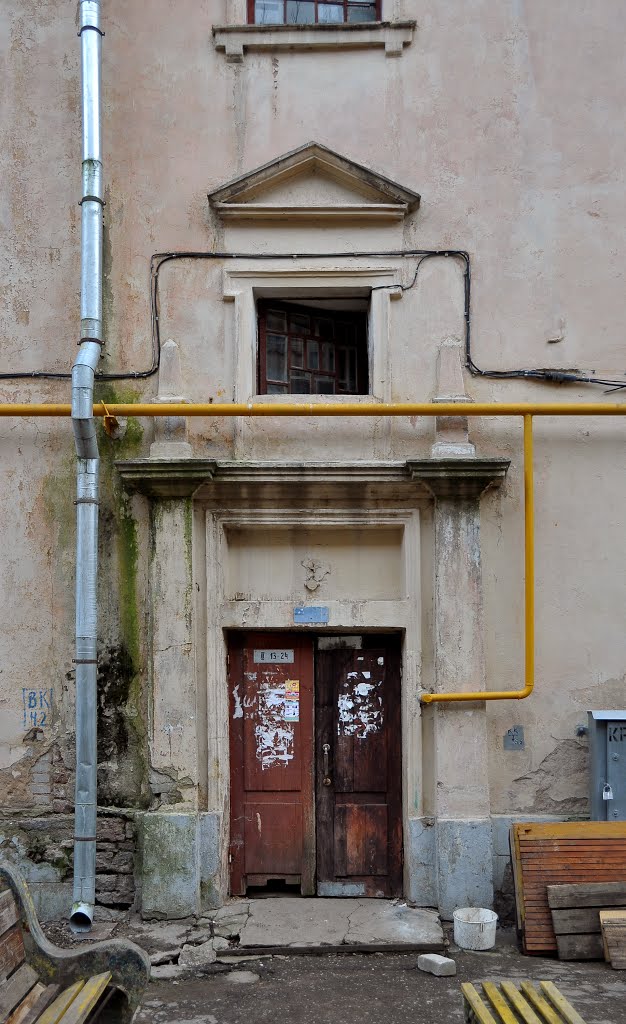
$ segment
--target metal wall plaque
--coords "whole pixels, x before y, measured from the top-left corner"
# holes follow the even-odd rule
[[[320,606],[303,606],[294,608],[294,623],[301,624],[326,624],[329,620],[329,608]]]
[[[259,664],[271,663],[290,664],[294,663],[294,649],[255,649],[253,653],[253,662]]]

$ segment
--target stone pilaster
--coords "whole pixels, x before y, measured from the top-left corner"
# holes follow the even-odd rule
[[[413,476],[428,487],[435,499],[434,620],[435,687],[437,692],[479,691],[485,690],[485,668],[483,644],[483,605],[480,533],[480,495],[489,487],[500,483],[506,472],[508,461],[470,458],[448,458],[409,463]],[[492,869],[492,847],[487,750],[486,704],[479,702],[436,704],[425,710],[424,715],[433,715],[435,855],[428,858],[434,876],[431,881],[442,917],[450,918],[454,909],[463,906],[491,906],[493,898]]]

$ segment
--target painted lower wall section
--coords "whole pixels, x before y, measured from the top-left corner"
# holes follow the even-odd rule
[[[96,921],[122,920],[133,910],[146,919],[178,919],[198,916],[223,905],[227,898],[224,866],[226,843],[223,819],[219,813],[118,812],[103,812],[98,821]],[[405,897],[409,903],[424,907],[438,907],[443,919],[451,919],[454,908],[465,905],[494,906],[503,922],[513,920],[514,900],[509,849],[509,829],[514,821],[562,821],[559,816],[531,815],[496,815],[483,819],[466,820],[425,817],[409,819],[405,842],[406,880]],[[56,814],[38,817],[8,817],[0,821],[0,854],[19,866],[28,881],[39,916],[45,921],[65,918],[71,898],[73,815]]]

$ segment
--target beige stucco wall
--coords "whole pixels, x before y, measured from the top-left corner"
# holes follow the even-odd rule
[[[150,365],[149,263],[152,252],[178,250],[317,251],[407,247],[468,249],[473,263],[472,331],[475,361],[484,368],[569,367],[611,376],[623,376],[624,138],[620,129],[626,99],[623,46],[626,12],[588,3],[472,3],[396,3],[391,15],[418,21],[413,40],[400,57],[387,57],[384,50],[250,53],[234,64],[214,48],[210,30],[230,16],[223,2],[130,5],[108,0],[103,5],[105,184],[105,370],[134,371]],[[619,420],[542,420],[536,424],[537,688],[529,702],[487,706],[491,813],[586,813],[586,741],[574,732],[588,707],[624,707],[623,423]],[[79,51],[72,3],[1,1],[0,18],[4,87],[0,147],[2,245],[0,252],[2,370],[69,370],[79,334]],[[72,768],[73,634],[73,449],[69,421],[1,419],[0,569],[5,595],[0,683],[0,765],[4,806],[69,808],[67,772],[46,790],[30,773],[40,752],[57,743],[68,772]],[[146,499],[125,497],[112,468],[113,460],[148,454],[153,427],[132,422],[124,441],[102,438],[103,492],[100,636],[113,690],[100,722],[111,741],[103,748],[102,793],[113,803],[144,807],[151,799],[146,737],[149,726],[149,519]],[[313,139],[421,194],[422,208],[397,226],[220,225],[205,196],[224,182]],[[507,481],[482,504],[484,619],[487,687],[515,687],[521,682],[523,646],[521,429],[519,423],[493,419],[470,424],[479,454],[511,458]],[[197,457],[323,460],[427,457],[434,424],[404,421],[259,423],[192,420],[188,436]],[[225,299],[224,266],[180,261],[162,271],[161,331],[180,345],[183,393],[190,401],[231,400],[236,382],[234,305]],[[463,337],[461,266],[442,259],[425,264],[415,287],[389,306],[389,398],[427,400],[434,394],[437,348],[447,336]],[[582,401],[605,398],[599,388],[466,378],[467,391],[476,400]],[[69,381],[0,382],[2,400],[69,401]],[[54,694],[42,741],[24,744],[24,689]],[[156,396],[156,378],[99,388],[101,398]],[[431,593],[425,588],[422,680],[432,679]],[[514,725],[524,726],[525,750],[504,751],[502,737]],[[176,800],[159,757],[160,798]],[[401,282],[410,283],[415,261],[393,264]]]

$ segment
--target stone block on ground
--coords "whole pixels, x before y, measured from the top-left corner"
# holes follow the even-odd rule
[[[418,956],[418,968],[423,971],[439,977],[456,975],[456,965],[455,961],[447,957],[434,953],[427,953]]]
[[[199,945],[191,945],[187,944],[183,946],[178,962],[179,966],[189,968],[202,967],[213,963],[216,959],[216,953],[211,940]]]
[[[151,967],[150,976],[151,980],[173,980],[181,977],[186,973],[186,969],[174,964],[164,964]]]
[[[181,951],[180,947],[173,948],[155,952],[150,955],[150,963],[154,966],[170,963],[177,959]]]

